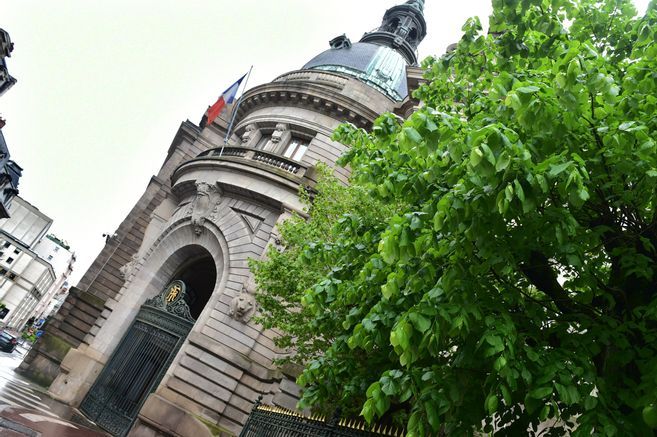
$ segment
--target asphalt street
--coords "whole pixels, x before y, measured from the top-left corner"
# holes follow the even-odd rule
[[[49,398],[43,394],[41,388],[27,381],[13,371],[21,362],[26,351],[20,344],[13,353],[0,352],[0,404],[5,404],[9,405],[34,409],[42,413],[52,417],[59,417],[56,404],[51,403]]]
[[[71,408],[48,397],[44,389],[28,381],[13,371],[20,364],[27,351],[21,344],[12,353],[0,352],[0,437],[99,437],[107,434],[93,431],[79,424],[68,421],[72,414]]]

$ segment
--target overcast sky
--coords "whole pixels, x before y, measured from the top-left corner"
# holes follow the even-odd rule
[[[221,92],[254,65],[248,88],[270,81],[282,73],[297,69],[328,46],[329,39],[345,33],[354,41],[379,24],[386,9],[404,0],[334,0],[323,2],[307,0],[210,0],[124,0],[102,1],[76,0],[0,0],[0,27],[8,31],[16,47],[7,65],[18,83],[0,98],[0,114],[8,121],[3,131],[13,159],[25,169],[20,184],[20,195],[55,220],[52,231],[68,242],[79,257],[73,276],[74,285],[104,246],[103,232],[114,232],[143,192],[151,176],[156,173],[181,122],[188,118],[197,124],[206,107],[214,102]],[[460,27],[469,16],[479,15],[484,23],[490,11],[490,0],[427,1],[425,13],[429,34],[420,47],[420,57],[443,53],[447,45],[460,39]],[[641,12],[649,0],[635,0]]]

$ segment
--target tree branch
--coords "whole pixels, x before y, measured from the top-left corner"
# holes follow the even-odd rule
[[[557,279],[557,275],[550,265],[548,258],[538,251],[532,250],[529,255],[529,261],[525,263],[521,263],[519,267],[522,272],[537,289],[547,295],[552,300],[559,310],[566,314],[583,313],[593,317],[595,315],[588,309],[579,309],[575,307],[574,303],[564,288],[559,283]]]

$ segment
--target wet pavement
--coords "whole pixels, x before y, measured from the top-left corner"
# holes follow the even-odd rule
[[[69,407],[48,397],[45,389],[30,382],[13,371],[20,364],[27,350],[20,344],[12,353],[0,352],[0,437],[16,437],[20,436],[39,437],[97,437],[106,436],[106,434],[93,431],[77,423],[68,422],[77,413]]]

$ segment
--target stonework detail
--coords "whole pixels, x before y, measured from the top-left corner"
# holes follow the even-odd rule
[[[275,130],[272,134],[271,139],[272,143],[276,144],[280,143],[283,139],[285,135],[285,133],[289,130],[289,126],[288,125],[283,123],[280,123],[276,125]]]
[[[265,219],[264,218],[249,212],[238,209],[233,207],[232,210],[239,215],[243,222],[245,223],[246,227],[250,234],[251,238],[255,235],[260,228]]]
[[[131,261],[122,266],[119,270],[123,278],[123,279],[128,280],[132,274],[136,272],[136,268],[139,262],[139,259],[138,254],[136,254],[132,256]]]
[[[195,197],[191,203],[189,208],[187,214],[191,216],[191,221],[196,235],[200,235],[203,231],[203,227],[205,222],[218,205],[221,199],[221,194],[219,189],[216,185],[212,185],[205,182],[196,182],[197,191]]]
[[[245,130],[241,138],[243,144],[247,143],[252,139],[254,135],[258,130],[257,126],[254,124],[250,124],[245,127]]]
[[[249,275],[247,279],[243,284],[240,293],[231,300],[229,315],[230,317],[243,323],[248,323],[255,312],[256,308],[256,304],[255,295],[257,287],[253,276]]]
[[[244,323],[248,323],[253,315],[256,306],[255,297],[246,290],[244,287],[239,294],[233,298],[231,302],[229,315],[234,319]]]

